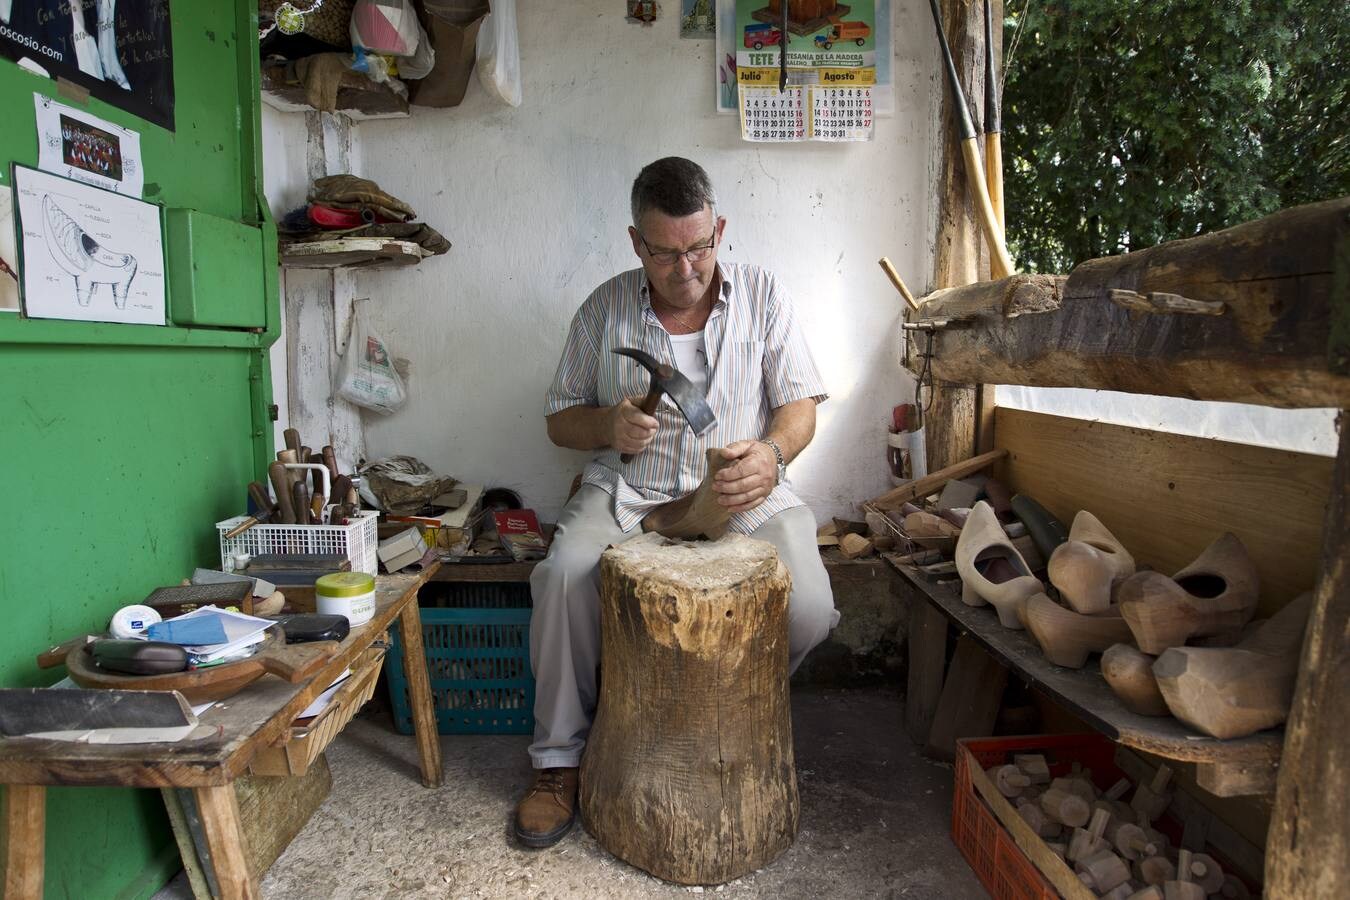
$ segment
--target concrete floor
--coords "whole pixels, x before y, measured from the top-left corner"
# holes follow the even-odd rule
[[[692,888],[664,883],[606,853],[579,825],[555,847],[538,852],[519,848],[509,834],[512,806],[530,779],[525,736],[443,736],[445,785],[434,792],[420,787],[414,741],[393,732],[384,719],[357,718],[327,751],[334,783],[332,794],[261,882],[263,895],[278,898],[646,898],[717,892],[729,898],[975,898],[987,896],[949,838],[952,769],[923,758],[903,734],[901,696],[887,688],[833,690],[793,689],[794,732],[802,809],[800,834],[794,846],[770,866],[720,887]],[[187,896],[171,885],[159,897]]]

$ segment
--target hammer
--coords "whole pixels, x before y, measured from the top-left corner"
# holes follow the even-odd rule
[[[651,416],[661,400],[662,393],[667,394],[680,410],[696,436],[702,436],[716,424],[716,419],[705,399],[688,379],[671,366],[660,362],[645,352],[631,348],[616,348],[611,352],[634,359],[651,373],[651,384],[648,392],[639,407],[644,414]],[[620,456],[620,461],[625,464],[631,461],[633,454],[625,453]]]

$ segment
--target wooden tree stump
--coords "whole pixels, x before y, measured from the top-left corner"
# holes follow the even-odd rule
[[[640,536],[607,550],[601,558],[601,686],[597,712],[580,770],[580,811],[584,825],[608,852],[662,879],[683,884],[717,884],[739,877],[772,861],[796,839],[799,813],[788,690],[788,598],[791,579],[772,545],[733,533],[716,542],[678,542],[653,533]]]

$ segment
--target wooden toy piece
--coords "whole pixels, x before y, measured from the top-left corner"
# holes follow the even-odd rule
[[[1032,784],[1048,784],[1050,780],[1050,774],[1045,757],[1040,754],[1014,754],[1013,759],[1013,764],[1030,779]]]
[[[1312,595],[1306,592],[1276,613],[1257,632],[1234,648],[1175,647],[1164,652],[1151,667],[1168,708],[1177,718],[1211,736],[1222,739],[1242,737],[1284,722],[1289,712]]]
[[[1055,549],[1047,564],[1048,578],[1059,590],[1067,605],[1081,614],[1103,613],[1110,605],[1113,586],[1135,572],[1134,559],[1097,518],[1087,511],[1080,511],[1075,518],[1067,541]]]
[[[990,768],[986,773],[993,780],[1000,793],[1009,798],[1020,796],[1024,788],[1030,786],[1031,780],[1014,765],[1009,764]]]
[[[1109,850],[1102,850],[1076,862],[1076,869],[1085,884],[1100,894],[1108,892],[1129,880],[1130,872],[1128,865],[1119,857]],[[1082,878],[1085,874],[1089,878]]]
[[[1135,893],[1135,885],[1128,881],[1126,881],[1106,893],[1101,895],[1101,900],[1126,900]]]
[[[1176,875],[1176,867],[1170,860],[1163,856],[1159,855],[1138,860],[1134,865],[1134,874],[1143,884],[1162,886],[1165,882],[1173,880]]]
[[[1124,823],[1115,831],[1112,842],[1120,854],[1127,859],[1134,860],[1156,855],[1160,852],[1161,848],[1149,840],[1146,833],[1140,826],[1130,823]]]
[[[1051,787],[1040,798],[1040,807],[1052,821],[1071,827],[1081,827],[1088,822],[1090,814],[1088,803],[1082,798],[1070,792]]]
[[[1129,896],[1126,900],[1164,900],[1164,895],[1162,890],[1156,885],[1149,885],[1137,891]]]
[[[1192,563],[1170,579],[1158,572],[1139,572],[1120,583],[1117,596],[1121,610],[1141,651],[1157,656],[1170,648],[1184,645],[1188,638],[1238,631],[1252,618],[1258,599],[1258,577],[1254,564],[1240,540],[1231,533],[1225,533],[1216,540]]]
[[[1018,802],[1017,809],[1019,814],[1038,836],[1045,837],[1056,836],[1059,832],[1059,825],[1051,820],[1041,808],[1037,802]]]
[[[1234,875],[1226,874],[1219,895],[1227,900],[1251,900],[1251,892],[1243,882]]]
[[[1127,792],[1130,786],[1129,780],[1125,778],[1121,778],[1105,791],[1103,795],[1106,800],[1114,801],[1117,800]]]
[[[1161,816],[1170,802],[1170,795],[1163,793],[1172,773],[1171,769],[1163,763],[1158,769],[1149,785],[1139,784],[1130,805],[1151,823]]]
[[[989,603],[995,605],[1001,624],[1010,629],[1022,629],[1021,610],[1026,598],[1043,590],[1043,584],[1032,575],[1027,563],[1013,545],[987,502],[979,501],[973,507],[956,543],[955,554],[956,568],[962,579],[962,601],[969,606],[980,606]]]
[[[1224,872],[1217,862],[1212,856],[1202,853],[1193,853],[1190,871],[1194,881],[1202,887],[1207,895],[1219,893],[1224,884]]]
[[[1053,664],[1071,668],[1082,668],[1091,653],[1103,651],[1115,644],[1131,641],[1130,627],[1121,615],[1118,607],[1110,607],[1104,614],[1084,615],[1059,605],[1043,593],[1036,592],[1024,600],[1021,610],[1022,622],[1041,648],[1044,655]]]
[[[1192,855],[1190,850],[1180,849],[1178,855],[1175,880],[1166,881],[1163,886],[1165,900],[1205,900],[1206,894],[1202,886],[1191,880]]]
[[[1109,848],[1109,844],[1103,838],[1103,833],[1110,818],[1109,813],[1099,810],[1093,813],[1088,828],[1074,828],[1068,847],[1067,856],[1070,861],[1077,862]]]
[[[1054,778],[1049,787],[1066,791],[1080,797],[1090,806],[1097,798],[1097,791],[1090,779],[1090,769],[1084,773],[1075,773],[1070,777]]]
[[[1126,708],[1137,714],[1148,716],[1166,716],[1170,714],[1152,669],[1154,658],[1125,643],[1120,643],[1105,649],[1101,659],[1102,676]]]

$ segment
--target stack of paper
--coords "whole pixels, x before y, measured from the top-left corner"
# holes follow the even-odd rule
[[[221,609],[210,604],[180,616],[150,626],[146,633],[150,639],[180,644],[190,655],[194,664],[200,665],[219,661],[238,655],[264,640],[266,629],[276,623],[270,620]]]

